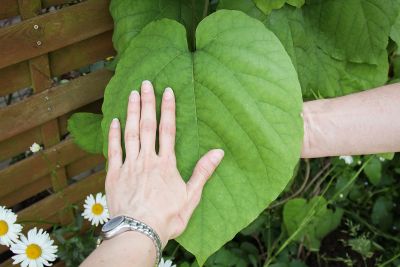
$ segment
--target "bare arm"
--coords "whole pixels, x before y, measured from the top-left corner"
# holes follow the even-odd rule
[[[311,158],[328,156],[351,155],[369,154],[400,151],[400,83],[397,83],[358,93],[336,98],[311,101],[304,103],[303,111],[304,125],[304,135],[302,153],[302,158]]]

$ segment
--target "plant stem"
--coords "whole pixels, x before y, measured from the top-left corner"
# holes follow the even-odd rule
[[[300,194],[304,189],[309,179],[310,173],[310,164],[309,160],[306,159],[305,161],[306,165],[306,170],[304,180],[302,184],[298,190],[294,193],[288,197],[284,199],[269,206],[269,209],[272,209],[281,205]]]
[[[203,13],[202,18],[205,18],[208,14],[209,4],[210,0],[205,0],[204,5]]]
[[[364,225],[366,227],[371,231],[377,235],[386,239],[388,239],[396,242],[400,244],[400,239],[393,236],[387,234],[383,232],[371,225],[366,221],[359,216],[350,211],[347,210],[342,208],[346,214],[347,214],[353,219]]]
[[[291,234],[289,238],[285,240],[285,241],[277,251],[269,260],[266,264],[266,266],[275,259],[277,255],[283,251],[297,235],[312,219],[315,214],[319,212],[320,209],[315,208],[319,205],[320,200],[319,200],[314,203],[314,204],[310,209],[310,210],[302,221],[300,225],[296,230],[295,232]],[[330,204],[335,201],[337,197],[349,187],[356,179],[362,171],[372,158],[373,157],[371,157],[363,163],[363,164],[360,168],[344,187],[335,194],[331,199],[327,201],[327,204]],[[324,196],[332,184],[334,179],[335,179],[336,175],[331,178],[326,187],[320,196]],[[321,208],[324,207],[323,205]]]
[[[378,267],[383,267],[387,265],[395,260],[400,257],[400,253],[397,254],[393,257],[387,261],[379,265]]]

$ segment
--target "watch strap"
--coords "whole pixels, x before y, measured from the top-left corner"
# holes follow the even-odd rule
[[[161,259],[162,251],[162,244],[159,235],[148,225],[140,221],[130,217],[124,216],[125,217],[125,221],[130,225],[131,230],[140,232],[148,236],[153,242],[156,247],[156,265],[157,267]]]

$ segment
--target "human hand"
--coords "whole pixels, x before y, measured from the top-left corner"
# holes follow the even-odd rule
[[[156,102],[153,88],[150,82],[144,81],[141,87],[141,97],[137,91],[132,91],[129,100],[126,125],[124,135],[126,155],[126,161],[122,163],[121,135],[120,125],[118,119],[114,119],[110,126],[108,152],[108,170],[105,185],[108,209],[111,217],[122,215],[130,216],[149,225],[158,233],[164,248],[169,239],[176,238],[184,231],[193,212],[200,201],[203,187],[224,156],[224,151],[220,149],[214,149],[205,154],[197,163],[189,181],[185,183],[177,168],[174,148],[175,144],[175,101],[172,89],[168,88],[164,91],[161,109],[161,116],[159,128],[159,153],[155,152],[155,144],[157,127],[156,114]]]

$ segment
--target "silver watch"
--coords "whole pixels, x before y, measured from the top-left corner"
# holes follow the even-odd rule
[[[109,239],[123,232],[128,231],[137,231],[142,233],[148,236],[153,242],[156,247],[156,262],[155,266],[159,266],[158,265],[161,259],[162,247],[161,241],[157,233],[149,226],[142,222],[127,216],[117,216],[113,218],[104,224],[101,231],[101,235],[103,239]]]

